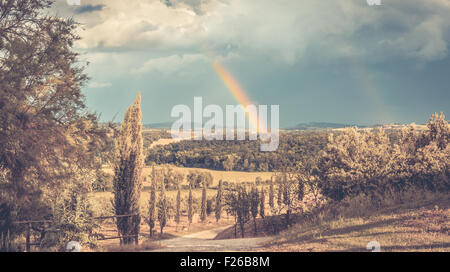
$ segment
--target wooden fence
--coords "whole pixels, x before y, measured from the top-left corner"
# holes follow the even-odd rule
[[[20,225],[26,225],[26,230],[25,235],[26,241],[25,243],[27,253],[31,250],[31,246],[40,246],[40,243],[32,243],[31,240],[31,232],[33,224],[43,224],[50,223],[53,221],[49,220],[32,220],[28,221],[19,221],[13,222],[13,224]],[[117,239],[128,238],[132,237],[136,239],[137,242],[138,238],[138,234],[130,235],[123,235],[121,236],[119,232],[118,236],[104,237],[97,238],[97,240],[110,240]],[[123,215],[95,217],[91,218],[94,220],[102,221],[103,220],[130,217],[137,216],[134,214],[130,214],[132,215]]]

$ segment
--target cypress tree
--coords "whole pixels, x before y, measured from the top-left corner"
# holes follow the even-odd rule
[[[156,177],[156,173],[154,168],[152,168],[151,184],[150,191],[149,210],[149,223],[150,233],[150,237],[153,237],[153,230],[155,226],[156,220],[156,183],[157,185]]]
[[[117,218],[117,226],[119,234],[122,236],[121,243],[130,244],[134,240],[137,245],[140,228],[140,223],[141,219],[139,205],[140,195],[142,184],[142,172],[144,160],[143,153],[142,125],[141,120],[142,116],[140,102],[141,104],[141,97],[138,93],[135,103],[127,109],[115,146],[115,162],[114,169],[115,173],[114,180],[114,207],[116,215],[132,215],[134,216]]]
[[[274,209],[274,188],[273,181],[271,178],[270,182],[269,193],[269,204],[270,208]]]
[[[237,220],[240,226],[241,233],[241,237],[244,238],[245,232],[245,223],[249,220],[250,214],[250,202],[249,195],[247,192],[246,188],[242,186],[241,185],[238,189],[237,196],[237,203],[236,208]]]
[[[256,186],[253,186],[250,193],[250,206],[251,214],[253,218],[254,224],[254,231],[255,235],[257,233],[257,229],[256,218],[258,214],[258,208],[260,204],[258,188],[257,190]]]
[[[180,222],[181,214],[181,193],[180,184],[178,181],[177,188],[176,206],[176,210],[175,221],[177,223],[177,227]]]
[[[189,224],[191,224],[193,219],[193,204],[192,187],[190,183],[189,187],[189,191],[188,204],[188,220]]]
[[[284,192],[283,188],[283,184],[281,180],[277,178],[278,185],[278,189],[277,202],[279,208],[280,208],[282,204],[283,192]]]
[[[161,235],[163,234],[163,230],[166,225],[168,217],[168,205],[165,193],[165,187],[164,180],[163,178],[160,187],[160,195],[158,203],[158,219],[160,226],[160,231]]]
[[[220,220],[222,211],[222,180],[219,181],[217,196],[216,197],[216,203],[215,212],[216,222],[218,222]]]
[[[261,218],[264,218],[265,216],[265,192],[264,188],[262,188],[260,196],[260,207],[259,211]]]
[[[206,181],[204,178],[203,181],[202,197],[201,204],[201,211],[200,218],[202,222],[204,222],[206,221],[207,211],[207,202],[206,204],[207,198],[207,186]]]

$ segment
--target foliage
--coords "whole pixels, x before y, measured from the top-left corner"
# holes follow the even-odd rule
[[[114,206],[116,215],[133,215],[129,217],[122,217],[117,219],[117,227],[119,232],[122,237],[121,242],[125,244],[130,244],[133,240],[132,235],[135,236],[134,242],[138,244],[138,236],[140,228],[140,220],[141,222],[139,202],[142,185],[143,155],[142,128],[141,120],[142,116],[140,104],[141,100],[140,94],[138,94],[135,103],[127,109],[124,120],[122,124],[120,132],[116,140],[116,159],[114,167],[115,176],[114,179]]]
[[[276,152],[260,152],[260,145],[259,141],[183,141],[163,146],[157,146],[148,155],[146,160],[147,165],[152,162],[159,164],[173,164],[179,166],[231,171],[272,171],[281,170],[282,167],[292,165],[306,157],[314,156],[321,150],[325,148],[327,141],[327,132],[291,132],[280,132],[280,146]]]
[[[148,211],[149,216],[148,221],[150,232],[150,237],[153,237],[154,232],[153,230],[155,226],[156,220],[156,194],[158,179],[158,174],[154,168],[152,168],[151,181],[150,179],[151,184],[150,188],[149,209],[149,213]]]
[[[177,226],[180,222],[181,216],[181,190],[180,185],[176,186],[178,187],[176,199],[176,208],[175,221],[177,224]]]
[[[272,178],[270,181],[269,190],[269,207],[272,208],[274,207],[274,186]]]
[[[206,204],[206,215],[209,216],[214,210],[213,204],[214,202],[214,198],[209,198],[211,199],[207,199]]]
[[[163,230],[166,225],[169,218],[169,206],[168,201],[166,197],[164,184],[160,184],[159,189],[160,187],[160,192],[158,204],[158,218],[160,229],[161,236],[163,234]]]
[[[103,171],[98,171],[97,177],[92,186],[92,190],[95,192],[108,192],[113,191],[113,182],[114,176],[108,173],[106,173]]]
[[[218,222],[220,220],[222,211],[222,206],[223,188],[223,184],[221,179],[219,182],[218,189],[216,197],[216,201],[215,212],[216,222]]]
[[[257,188],[255,187],[257,186],[252,186],[249,197],[250,199],[250,208],[251,214],[253,218],[254,224],[254,232],[256,235],[257,231],[256,218],[258,214],[258,210],[260,203],[259,193]]]
[[[193,187],[191,188],[202,188],[203,184],[206,183],[206,187],[208,188],[212,185],[213,181],[213,177],[212,177],[211,173],[205,172],[195,171],[191,171],[187,176],[188,183]]]
[[[430,120],[427,131],[418,131],[412,126],[402,130],[399,141],[394,143],[387,136],[384,130],[380,128],[371,132],[360,132],[353,128],[345,130],[342,134],[336,136],[330,135],[329,144],[318,162],[317,171],[314,175],[313,179],[318,181],[323,194],[328,197],[335,200],[341,200],[348,196],[354,196],[361,193],[370,194],[382,193],[389,190],[395,190],[400,191],[410,186],[416,186],[433,190],[449,190],[449,178],[450,148],[448,144],[450,132],[449,125],[445,120],[445,116],[435,114]]]
[[[188,220],[189,224],[191,224],[193,219],[193,212],[194,214],[193,207],[193,202],[192,189],[191,185],[189,185],[189,189],[188,206]]]
[[[22,1],[0,1],[0,161],[0,167],[8,172],[7,179],[0,182],[0,205],[7,211],[11,221],[48,219],[54,216],[50,202],[64,192],[69,192],[68,188],[73,177],[85,173],[89,175],[98,170],[101,162],[99,155],[106,146],[105,137],[108,130],[98,124],[97,117],[86,110],[81,88],[87,79],[78,60],[78,54],[72,50],[73,43],[79,39],[75,32],[77,25],[73,20],[44,14],[43,10],[51,6],[52,1],[42,0],[24,0]],[[9,225],[6,230],[11,240],[23,234],[24,228]]]
[[[259,206],[260,204],[259,211],[260,217],[263,218],[265,217],[265,190],[263,187],[261,190],[260,197],[260,201]]]
[[[205,222],[207,214],[207,187],[206,182],[207,181],[203,182],[202,196],[201,205],[201,209],[200,218],[202,222]]]
[[[235,225],[235,230],[238,223],[241,231],[242,238],[244,238],[244,232],[245,224],[249,221],[250,217],[250,198],[248,193],[245,187],[241,186],[237,186],[236,188],[230,188],[225,196],[226,204],[228,213],[234,216],[236,224]]]
[[[76,190],[72,190],[69,194],[63,194],[62,196],[55,199],[52,204],[52,215],[51,222],[48,228],[46,228],[40,243],[40,248],[46,250],[65,251],[67,243],[71,241],[77,241],[84,247],[82,248],[89,247],[91,248],[96,247],[96,241],[91,235],[96,224],[93,220],[93,213],[85,194]]]

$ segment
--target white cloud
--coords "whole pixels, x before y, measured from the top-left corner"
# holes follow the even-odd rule
[[[157,72],[164,74],[174,74],[181,71],[188,71],[190,66],[194,65],[195,63],[204,62],[208,61],[204,55],[198,54],[188,54],[184,55],[174,55],[166,57],[157,58],[153,58],[144,63],[142,66],[136,69],[132,70],[131,74],[144,74],[148,73]]]
[[[86,0],[82,3],[93,5],[105,5],[101,11],[79,14],[75,18],[85,24],[81,35],[83,39],[78,43],[78,47],[86,49],[98,48],[102,50],[154,50],[170,55],[186,52],[190,54],[202,54],[206,51],[215,56],[231,53],[227,48],[231,46],[231,51],[243,57],[242,51],[267,56],[292,64],[304,58],[315,59],[328,59],[354,57],[360,57],[368,59],[411,58],[421,61],[431,61],[445,57],[450,39],[450,2],[446,0],[393,0],[383,2],[383,6],[368,6],[365,0],[276,1],[270,0],[248,1],[238,0],[172,0],[168,3],[158,0]],[[178,62],[187,61],[168,58],[167,61]]]
[[[111,87],[112,85],[112,83],[108,82],[97,82],[93,81],[95,82],[90,82],[88,86],[91,88],[104,88]]]

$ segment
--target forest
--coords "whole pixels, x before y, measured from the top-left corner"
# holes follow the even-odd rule
[[[326,147],[328,131],[321,131],[301,132],[303,131],[280,132],[280,145],[277,151],[273,152],[262,152],[258,149],[260,145],[259,141],[209,141],[205,140],[201,141],[183,141],[163,146],[157,146],[146,156],[146,165],[153,163],[160,164],[172,164],[177,166],[212,169],[216,170],[237,171],[262,172],[279,170],[283,167],[309,157],[315,156]]]

